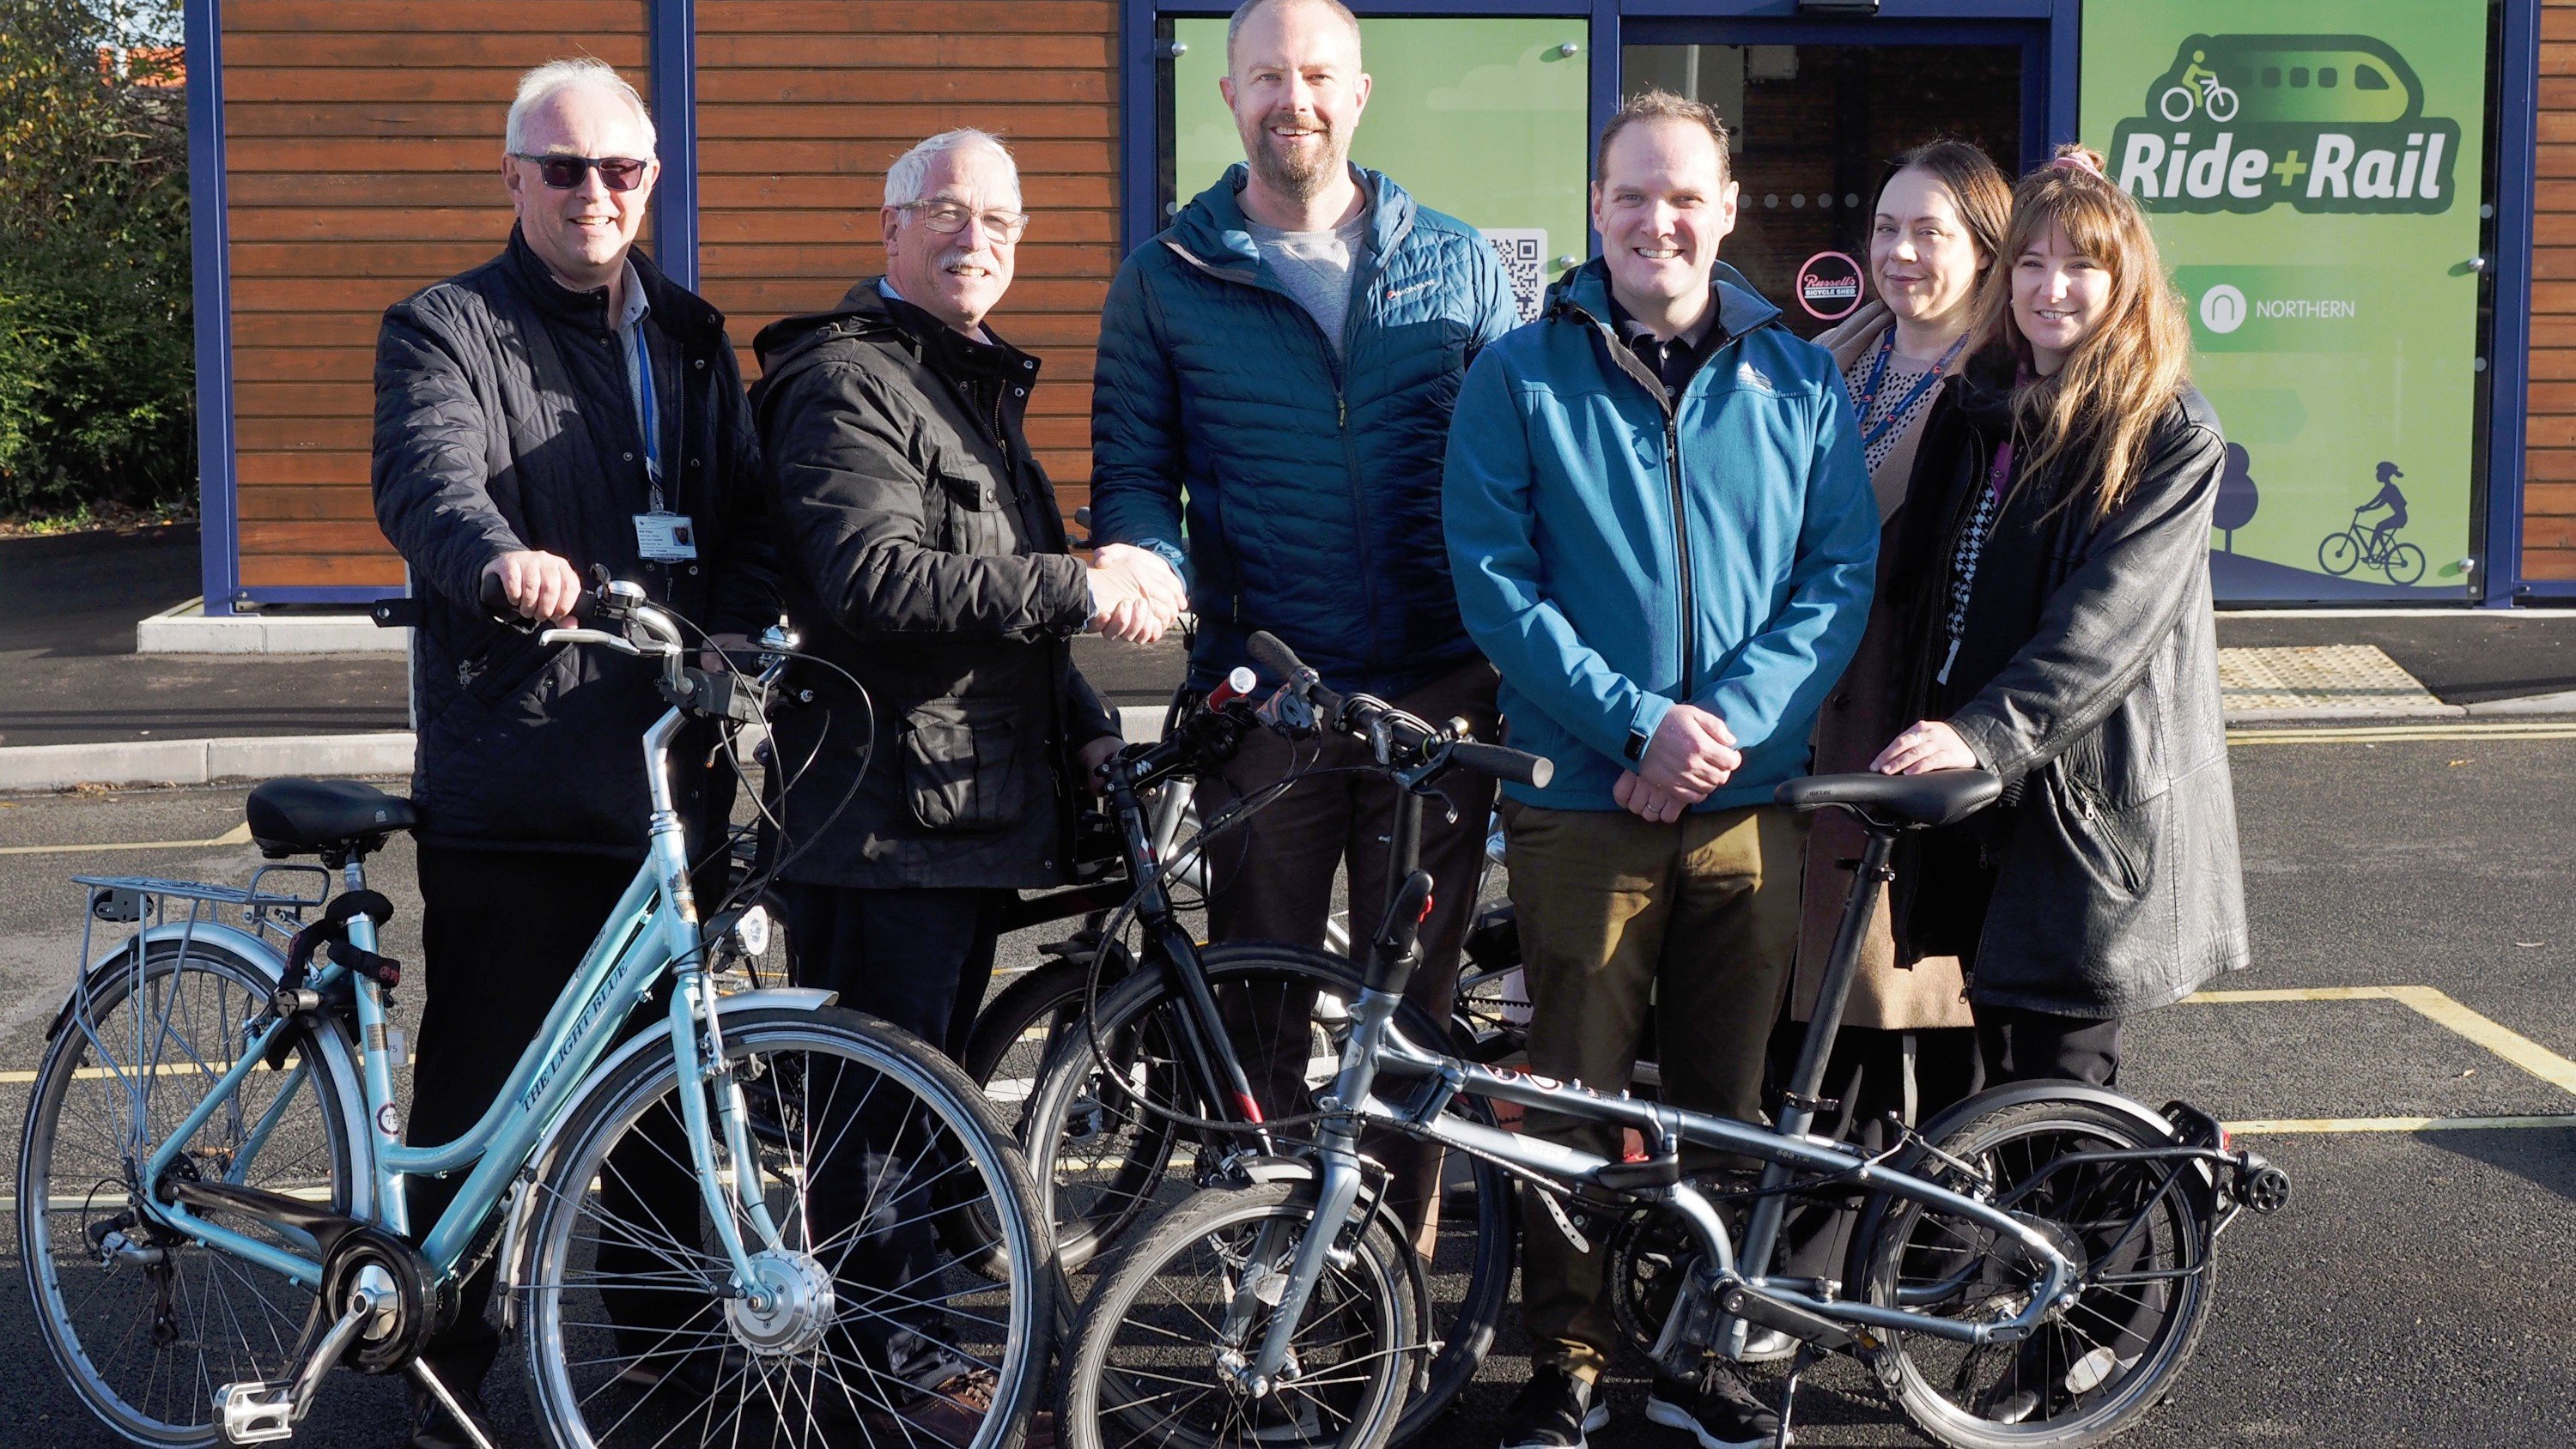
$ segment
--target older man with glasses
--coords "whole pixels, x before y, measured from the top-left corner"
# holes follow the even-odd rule
[[[1076,806],[1097,766],[1120,744],[1115,721],[1073,666],[1069,638],[1093,626],[1137,641],[1158,637],[1182,604],[1177,583],[1156,591],[1134,583],[1132,550],[1104,549],[1095,568],[1072,556],[1052,485],[1024,430],[1040,361],[1003,340],[988,318],[1013,282],[1017,244],[1030,225],[1012,155],[993,135],[965,128],[925,139],[889,167],[880,214],[886,271],[859,280],[833,309],[768,326],[755,341],[763,376],[752,392],[792,613],[827,667],[799,666],[814,703],[779,719],[775,748],[805,779],[782,803],[782,898],[797,978],[958,1054],[992,972],[1001,908],[1019,890],[1069,881]],[[809,1209],[819,1239],[852,1242],[835,1269],[863,1376],[816,1394],[822,1420],[894,1412],[912,1432],[964,1442],[980,1420],[989,1376],[971,1367],[935,1305],[877,1310],[880,1289],[927,1281],[939,1265],[938,1205],[866,1183],[855,1173],[817,1173]],[[872,1150],[901,1135],[857,1111]]]
[[[501,256],[395,304],[381,323],[372,485],[379,524],[407,561],[419,610],[413,657],[419,742],[414,781],[424,959],[410,1142],[442,1144],[469,1129],[501,1087],[646,853],[648,806],[638,739],[664,709],[651,669],[602,651],[549,647],[493,618],[495,608],[534,621],[567,617],[593,568],[642,585],[654,600],[720,634],[746,634],[778,619],[781,604],[754,480],[755,447],[737,366],[719,314],[634,251],[658,172],[653,124],[637,92],[602,62],[568,59],[526,73],[508,114],[501,178],[517,217]],[[485,1315],[492,1282],[489,1268],[466,1282],[457,1319],[425,1356],[471,1412],[499,1342]],[[685,1305],[618,1304],[620,1351],[647,1371],[676,1335]],[[699,841],[722,822],[731,792],[701,770],[677,780]],[[461,1425],[416,1394],[413,1445],[471,1443]],[[436,1220],[457,1180],[418,1179],[406,1199],[415,1229]],[[657,1202],[688,1203],[689,1182],[642,1166],[619,1180]],[[706,760],[709,739],[679,742],[673,758]]]

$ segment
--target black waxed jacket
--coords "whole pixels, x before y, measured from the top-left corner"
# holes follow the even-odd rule
[[[413,790],[425,842],[483,849],[568,850],[641,859],[648,835],[641,734],[663,711],[652,666],[596,648],[552,646],[492,620],[476,602],[483,568],[501,553],[529,548],[565,556],[588,580],[598,564],[711,632],[754,632],[777,619],[782,604],[756,477],[757,446],[722,314],[633,255],[651,309],[645,321],[659,401],[666,507],[695,521],[699,557],[692,563],[641,560],[634,517],[650,509],[643,449],[605,289],[580,294],[559,284],[515,229],[502,256],[396,303],[382,320],[375,371],[374,504],[380,527],[406,560],[421,608],[413,655],[418,750]],[[707,754],[703,734],[684,734],[677,761]],[[701,771],[675,770],[684,800],[702,784]]]
[[[855,677],[866,699],[835,671],[803,665],[795,677],[816,699],[776,720],[778,775],[796,781],[784,804],[785,879],[844,888],[1043,887],[1068,880],[1079,746],[1118,728],[1071,662],[1069,640],[1092,614],[1084,564],[1071,556],[1055,496],[1022,431],[1038,360],[1004,343],[974,344],[918,309],[883,296],[875,277],[859,281],[835,309],[772,324],[755,341],[763,376],[752,392],[791,614],[809,649]]]
[[[2179,1000],[2215,974],[2248,965],[2250,954],[2206,553],[2225,446],[2214,411],[2187,387],[2151,432],[2134,492],[2098,525],[2085,499],[2054,510],[2039,532],[2048,594],[2034,632],[1990,683],[1947,717],[1980,761],[2007,781],[2008,796],[1968,839],[1986,840],[1996,882],[1976,943],[1969,997],[1976,1002],[2077,1017],[2114,1018]],[[1888,585],[1909,622],[1891,676],[1890,718],[1909,722],[1929,716],[1942,654],[1947,564],[2009,427],[2010,361],[1981,356],[1944,393],[1927,422],[1900,527]],[[1913,937],[1915,852],[1967,846],[1947,832],[1901,841],[1893,903],[1898,940],[1909,958],[1925,954]],[[2055,496],[2053,479],[2014,482]]]

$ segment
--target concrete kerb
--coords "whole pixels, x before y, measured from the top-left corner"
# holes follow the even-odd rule
[[[286,776],[400,776],[411,772],[415,738],[408,731],[366,734],[310,735],[0,747],[0,793],[46,791],[84,784],[120,786],[166,783],[186,785]],[[2229,711],[2227,726],[2290,725],[2343,726],[2502,717],[2576,716],[2576,691],[2403,713],[2326,708]],[[1118,710],[1122,730],[1129,741],[1149,741],[1160,735],[1164,706],[1125,706]]]

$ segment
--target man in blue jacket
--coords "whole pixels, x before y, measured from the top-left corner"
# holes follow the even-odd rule
[[[1652,1000],[1665,1100],[1749,1121],[1759,1115],[1765,1041],[1780,1006],[1797,936],[1802,831],[1797,817],[1768,803],[1779,781],[1805,772],[1818,705],[1857,647],[1872,586],[1878,521],[1845,390],[1826,351],[1796,338],[1716,253],[1737,215],[1722,123],[1709,106],[1651,91],[1626,103],[1603,132],[1591,203],[1605,253],[1553,287],[1542,319],[1489,348],[1471,369],[1454,417],[1444,483],[1447,542],[1466,627],[1499,670],[1511,742],[1556,762],[1550,786],[1506,790],[1508,866],[1531,999],[1530,1069],[1611,1092],[1627,1088]],[[1607,1304],[1602,1252],[1586,1249],[1534,1193],[1524,1235],[1523,1308],[1536,1362],[1502,1440],[1507,1449],[1578,1449],[1608,1417],[1591,1390],[1619,1336]],[[1658,1378],[1647,1414],[1713,1448],[1771,1443],[1778,1421],[1723,1363],[1701,1384]],[[1532,1112],[1532,1132],[1616,1158],[1618,1132]]]
[[[1346,153],[1368,95],[1357,23],[1337,0],[1248,0],[1230,23],[1224,90],[1250,164],[1232,168],[1123,264],[1108,297],[1093,402],[1095,537],[1146,551],[1183,576],[1200,625],[1189,677],[1202,690],[1248,659],[1245,641],[1257,629],[1280,636],[1337,691],[1377,694],[1434,721],[1460,716],[1491,738],[1495,678],[1461,625],[1440,527],[1440,471],[1450,409],[1473,354],[1517,323],[1507,280],[1494,249],[1467,224],[1417,205],[1388,177],[1350,166]],[[1210,922],[1215,938],[1323,944],[1335,872],[1348,862],[1354,936],[1374,928],[1383,900],[1395,793],[1382,779],[1331,770],[1365,762],[1355,741],[1301,747],[1258,733],[1200,799],[1210,808],[1278,781],[1293,767],[1320,771],[1220,840]],[[1446,1020],[1492,794],[1464,776],[1447,786],[1456,818],[1428,811],[1421,859],[1438,884],[1412,994]],[[1247,1063],[1273,1109],[1303,1092],[1303,1051],[1295,1062]],[[1394,1196],[1419,1204],[1430,1167],[1416,1154]],[[1144,553],[1124,553],[1120,567],[1151,565]]]

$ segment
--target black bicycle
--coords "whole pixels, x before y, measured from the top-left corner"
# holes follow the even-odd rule
[[[1170,784],[1221,767],[1253,728],[1307,740],[1327,731],[1355,735],[1372,745],[1369,769],[1402,791],[1390,864],[1396,882],[1418,869],[1422,802],[1452,770],[1467,768],[1509,780],[1544,782],[1550,767],[1535,756],[1476,741],[1364,695],[1336,701],[1329,712],[1310,709],[1305,690],[1283,690],[1256,707],[1252,670],[1241,671],[1175,720],[1162,741],[1126,748],[1103,769],[1109,812],[1124,831],[1130,897],[1079,950],[1089,964],[1083,1001],[1052,1007],[1045,1023],[1010,1027],[997,999],[985,1041],[1003,1062],[970,1061],[1017,1084],[1008,1054],[1043,1040],[1046,1054],[1029,1075],[1018,1128],[1067,1272],[1078,1271],[1131,1229],[1227,1173],[1243,1155],[1272,1156],[1310,1136],[1317,1120],[1312,1094],[1338,1061],[1363,983],[1353,962],[1325,952],[1270,942],[1200,946],[1180,917],[1170,886],[1176,866],[1293,784],[1297,775],[1213,814],[1195,840],[1158,846],[1153,799]],[[1508,1298],[1516,1242],[1517,1196],[1509,1175],[1480,1160],[1466,1168],[1466,1188],[1432,1207],[1413,1318],[1440,1347],[1415,1372],[1397,1434],[1409,1438],[1438,1418],[1475,1373]],[[1269,635],[1255,635],[1253,657],[1280,678],[1314,677]],[[1409,1004],[1398,1016],[1422,1039],[1472,1044]],[[1488,1108],[1461,1100],[1469,1119],[1490,1126]]]

